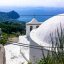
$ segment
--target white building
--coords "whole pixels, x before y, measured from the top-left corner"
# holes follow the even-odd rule
[[[50,47],[52,47],[52,43],[50,42],[52,42],[50,36],[51,33],[53,33],[53,37],[52,35],[53,38],[58,35],[57,34],[56,31],[57,33],[57,27],[59,31],[59,34],[61,32],[60,29],[60,22],[63,30],[64,28],[64,15],[63,17],[64,14],[60,14],[62,15],[58,15],[51,18],[47,20],[41,24],[42,23],[38,22],[34,19],[32,19],[32,21],[27,23],[26,26],[26,35],[24,36],[19,36],[19,40],[18,43],[16,43],[5,46],[6,54],[7,60],[6,58],[7,64],[18,64],[22,63],[27,64],[28,61],[31,61],[33,63],[31,64],[35,64],[36,61],[43,57],[43,52],[44,50],[45,57],[47,55],[47,51],[50,51],[51,53],[51,48],[47,48]],[[43,47],[43,51],[42,51],[42,47]],[[16,45],[15,45],[13,44],[18,44]],[[55,42],[54,45],[55,47]],[[18,45],[19,45],[20,46],[16,46]]]
[[[34,46],[40,46],[33,41],[32,40],[30,37],[30,33],[33,29],[37,29],[42,23],[43,22],[38,22],[34,17],[30,22],[26,23],[26,36],[19,36],[19,42],[17,43],[23,44],[28,46],[26,47],[22,46],[24,47],[21,46],[22,49],[21,49],[24,54],[24,55],[27,59],[29,61],[33,62],[33,64],[35,64],[36,60],[37,59],[41,59],[39,58],[43,56],[41,56],[42,54],[42,53],[40,49],[35,49],[38,48]],[[23,48],[24,48],[24,49],[23,50]],[[38,53],[38,54],[37,55],[37,53]]]
[[[38,22],[34,17],[30,22],[26,23],[26,36],[30,36],[31,29],[32,30],[38,28],[42,23],[43,22]]]

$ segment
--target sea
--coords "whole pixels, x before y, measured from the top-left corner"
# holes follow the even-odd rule
[[[3,12],[9,12],[13,10],[17,12],[20,16],[17,20],[19,20],[21,22],[28,22],[32,20],[34,18],[36,18],[39,22],[43,22],[52,17],[59,14],[63,14],[64,12],[64,8],[61,8],[57,7],[59,8],[53,7],[0,7],[0,11]]]

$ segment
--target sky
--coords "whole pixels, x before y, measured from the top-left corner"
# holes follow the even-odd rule
[[[21,7],[64,7],[64,0],[0,0],[0,7],[4,6],[8,6]]]

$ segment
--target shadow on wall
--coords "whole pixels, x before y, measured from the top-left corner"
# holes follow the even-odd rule
[[[32,64],[34,64],[39,60],[45,56],[47,56],[48,50],[44,49],[42,48],[44,47],[42,47],[36,43],[29,37],[27,37],[28,41],[30,41],[30,52],[29,56],[30,58],[30,62],[32,62]]]

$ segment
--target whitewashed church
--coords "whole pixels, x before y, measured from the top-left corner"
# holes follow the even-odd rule
[[[60,14],[61,16],[58,15],[53,17],[49,19],[44,22],[38,22],[34,17],[30,22],[26,23],[26,35],[21,36],[23,35],[19,36],[19,40],[18,43],[16,43],[10,44],[5,46],[6,54],[6,64],[27,64],[29,61],[33,63],[31,64],[35,64],[36,62],[37,61],[42,58],[43,58],[43,53],[44,50],[44,54],[47,55],[47,51],[51,51],[51,49],[47,47],[52,47],[51,38],[50,37],[50,33],[53,33],[53,38],[54,38],[56,33],[55,32],[58,27],[59,32],[60,30],[60,22],[62,26],[63,29],[64,27],[64,16],[61,15],[64,15],[64,14]],[[42,52],[42,47],[43,49],[43,50]],[[54,45],[55,47],[55,42]]]
[[[30,22],[26,23],[26,35],[24,36],[19,36],[19,42],[17,43],[20,43],[24,45],[25,46],[20,46],[22,47],[21,50],[24,54],[25,58],[26,57],[25,61],[27,60],[29,62],[33,62],[31,63],[35,64],[36,60],[40,59],[42,56],[42,51],[40,49],[39,45],[32,40],[30,36],[30,34],[33,29],[37,29],[42,23],[43,22],[38,22],[34,17]],[[37,48],[37,46],[38,46],[38,47]],[[27,63],[28,62],[26,62],[26,63]]]

